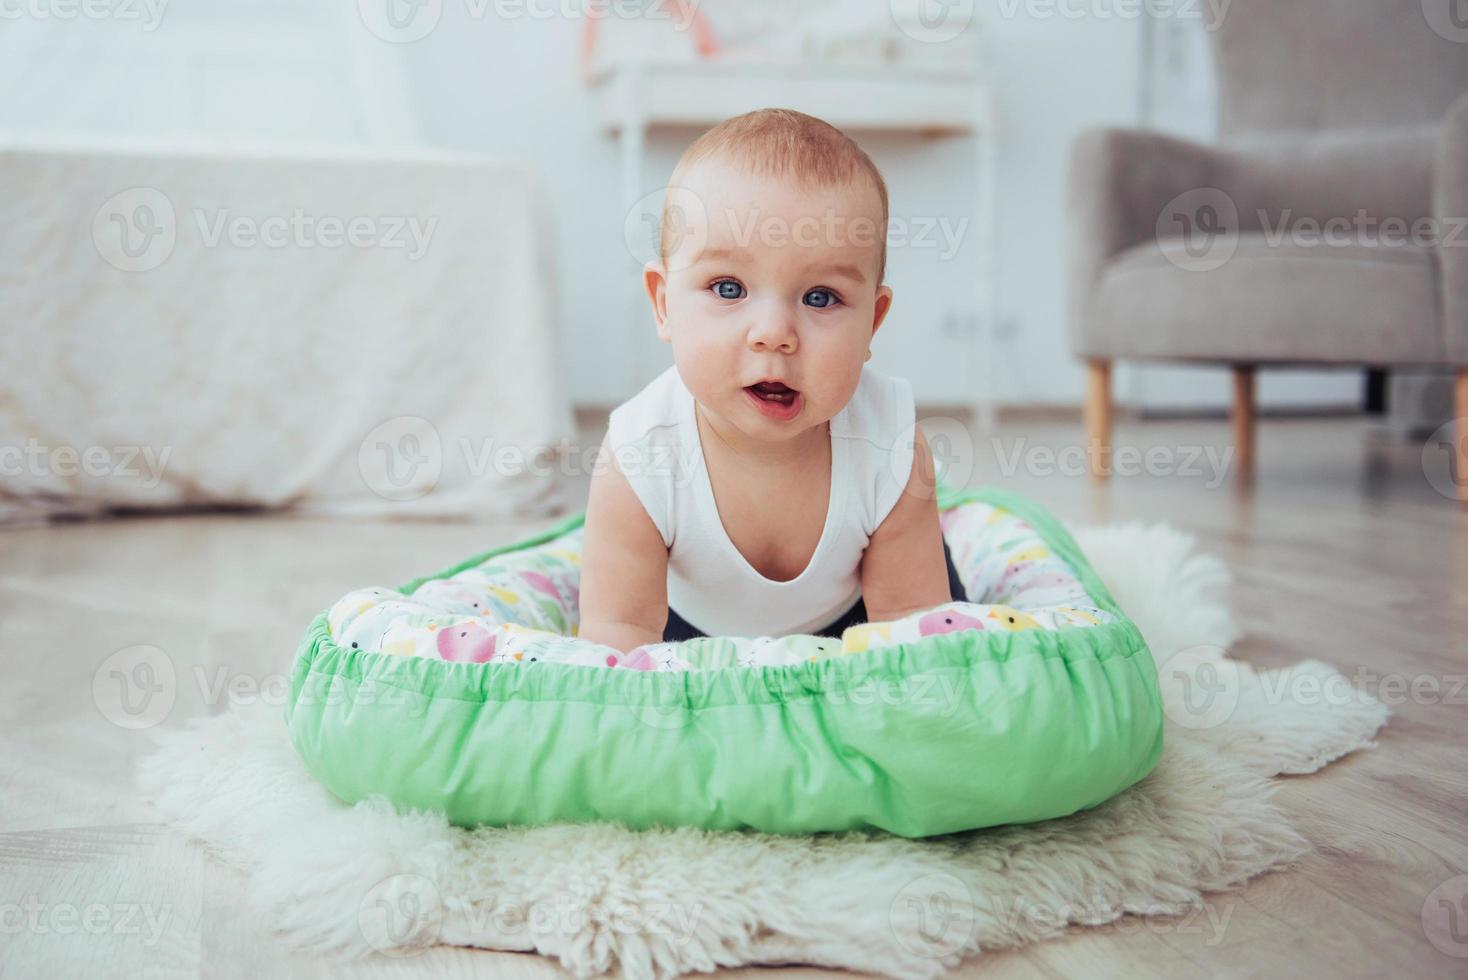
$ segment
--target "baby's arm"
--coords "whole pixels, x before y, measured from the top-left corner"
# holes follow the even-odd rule
[[[581,621],[578,637],[626,652],[642,644],[661,642],[667,619],[667,582],[668,552],[660,533],[616,463],[604,440],[601,458],[604,464],[593,476],[586,515],[579,601]]]
[[[869,622],[894,620],[952,600],[936,499],[936,476],[931,451],[920,429],[915,429],[914,456],[908,483],[899,499],[871,538],[861,562],[861,589]]]

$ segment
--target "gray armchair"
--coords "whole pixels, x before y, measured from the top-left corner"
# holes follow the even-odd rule
[[[1468,22],[1457,28],[1451,0],[1233,0],[1210,30],[1219,81],[1220,143],[1208,146],[1144,131],[1110,129],[1085,133],[1075,144],[1071,168],[1073,349],[1087,364],[1086,423],[1096,478],[1110,474],[1110,364],[1118,358],[1228,364],[1233,368],[1235,461],[1246,476],[1253,467],[1254,371],[1269,365],[1450,365],[1456,368],[1457,466],[1468,469],[1468,291]]]

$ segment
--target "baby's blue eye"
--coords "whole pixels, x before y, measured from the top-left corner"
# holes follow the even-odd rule
[[[743,298],[745,294],[744,287],[739,283],[732,280],[722,280],[713,285],[714,291],[720,298],[734,300]]]
[[[814,289],[807,292],[804,297],[806,304],[814,308],[826,308],[834,305],[839,301],[833,292],[825,289]]]

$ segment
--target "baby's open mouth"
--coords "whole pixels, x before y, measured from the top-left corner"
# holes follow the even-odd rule
[[[788,405],[794,401],[798,391],[780,382],[761,382],[747,387],[747,390],[763,400]]]

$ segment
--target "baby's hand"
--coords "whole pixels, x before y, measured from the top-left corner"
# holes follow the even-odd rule
[[[662,631],[650,631],[645,626],[622,622],[600,622],[583,619],[578,635],[580,639],[612,648],[624,656],[630,656],[637,648],[662,642]]]

